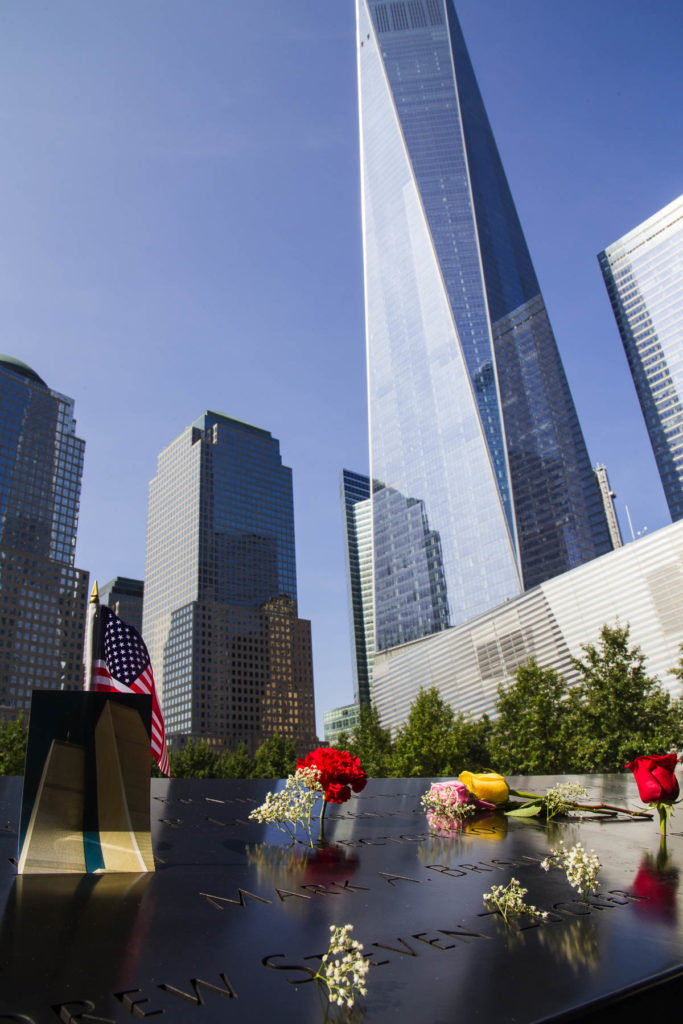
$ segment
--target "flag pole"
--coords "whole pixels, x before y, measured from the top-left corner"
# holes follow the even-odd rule
[[[86,632],[86,640],[85,651],[86,661],[85,690],[90,691],[93,687],[93,672],[94,650],[95,637],[96,633],[95,628],[97,614],[99,607],[99,598],[97,582],[95,579],[89,601]]]

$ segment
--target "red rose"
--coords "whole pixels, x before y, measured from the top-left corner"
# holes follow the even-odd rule
[[[321,784],[326,802],[343,803],[351,797],[351,790],[358,793],[366,786],[367,775],[361,767],[359,758],[346,751],[341,751],[331,748],[321,747],[298,760],[296,768],[313,768],[319,771]]]
[[[633,771],[641,800],[645,803],[654,803],[658,802],[671,803],[675,801],[679,794],[679,785],[674,773],[677,762],[677,756],[674,752],[663,756],[640,756],[625,766]]]

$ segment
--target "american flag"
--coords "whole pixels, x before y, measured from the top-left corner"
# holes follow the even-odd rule
[[[136,629],[125,623],[106,605],[98,605],[95,632],[95,646],[93,662],[93,689],[100,691],[132,692],[152,695],[152,725],[151,750],[162,773],[170,777],[170,771],[163,719],[157,697],[149,654],[146,645]]]

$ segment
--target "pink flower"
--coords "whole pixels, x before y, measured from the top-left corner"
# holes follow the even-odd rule
[[[495,805],[489,802],[477,799],[471,794],[466,785],[458,780],[453,779],[442,782],[433,783],[428,795],[437,796],[447,804],[453,805],[464,804],[470,804],[476,808],[485,809],[495,809]]]

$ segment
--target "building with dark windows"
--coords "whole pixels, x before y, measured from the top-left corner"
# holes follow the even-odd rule
[[[75,568],[75,549],[85,442],[75,435],[74,401],[50,388],[34,370],[13,357],[0,356],[0,704],[5,718],[29,709],[32,688],[71,690],[83,687],[83,650],[89,573]]]
[[[683,517],[683,195],[600,253],[598,258],[642,409],[671,516],[675,522]]]
[[[144,589],[144,581],[140,580],[117,576],[102,586],[99,590],[100,603],[109,606],[118,617],[141,633]]]
[[[446,630],[612,549],[603,507],[542,296],[451,0],[357,0],[359,98],[374,550],[376,647],[379,651]]]
[[[342,473],[340,491],[344,530],[350,629],[353,649],[352,661],[354,681],[354,693],[356,705],[370,706],[371,701],[371,684],[374,649],[373,570],[372,541],[372,515],[370,495],[370,481],[368,477],[345,469]]]
[[[303,753],[315,742],[314,698],[310,622],[298,618],[291,469],[282,464],[278,442],[269,432],[214,412],[205,412],[159,455],[157,474],[150,484],[143,617],[143,630],[161,697],[167,736],[172,746],[189,739],[204,739],[218,748],[234,749],[243,741],[253,754],[259,744],[276,733],[295,740]]]

